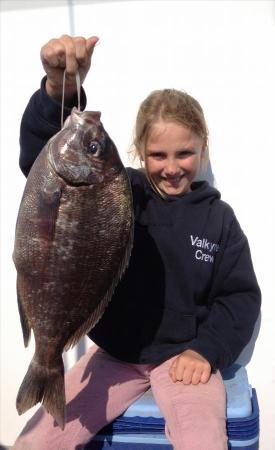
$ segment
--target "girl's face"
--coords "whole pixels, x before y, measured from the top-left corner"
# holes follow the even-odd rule
[[[204,151],[203,140],[188,128],[183,125],[173,122],[159,121],[153,125],[151,132],[148,138],[142,158],[146,163],[146,167],[148,174],[157,187],[164,193],[170,195],[181,195],[190,191],[190,187],[196,176],[199,170]]]

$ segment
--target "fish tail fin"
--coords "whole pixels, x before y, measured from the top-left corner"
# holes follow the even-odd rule
[[[42,402],[47,412],[51,414],[63,431],[65,424],[65,397],[64,374],[64,367],[62,357],[52,369],[47,368],[37,363],[34,356],[17,394],[16,405],[17,410],[20,416],[22,414],[39,402]]]

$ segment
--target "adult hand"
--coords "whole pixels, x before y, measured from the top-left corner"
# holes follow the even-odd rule
[[[203,356],[196,352],[192,350],[186,350],[177,357],[173,362],[169,370],[169,374],[174,382],[178,381],[182,381],[185,385],[191,384],[196,385],[200,383],[207,383],[210,377],[211,373],[211,366],[207,360]]]
[[[41,53],[40,53],[42,64],[47,75],[46,86],[47,94],[59,100],[60,100],[62,96],[63,79],[64,69],[66,69],[66,78],[65,101],[71,99],[76,92],[76,83],[75,76],[78,69],[81,83],[82,84],[90,68],[91,63],[91,59],[95,46],[98,41],[98,37],[94,36],[87,39],[83,37],[72,37],[67,35],[63,35],[58,39],[52,39],[41,48]]]

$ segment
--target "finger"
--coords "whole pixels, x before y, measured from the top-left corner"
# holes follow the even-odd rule
[[[174,372],[176,381],[182,381],[185,368],[184,364],[181,363],[181,361],[177,360],[175,365],[174,368]]]
[[[173,372],[174,380],[177,381],[182,381],[184,372],[185,370],[185,363],[184,359],[180,358],[176,358],[174,362],[173,363]]]
[[[174,365],[172,365],[169,370],[169,374],[173,382],[174,382],[178,381],[176,379],[175,373],[175,369]]]
[[[183,383],[183,384],[187,385],[191,384],[194,371],[192,367],[186,367],[184,370],[183,374],[182,372],[181,380]]]
[[[67,35],[63,35],[60,39],[61,43],[63,44],[65,48],[66,64],[66,71],[68,75],[75,75],[78,69],[79,65],[77,61],[76,54],[76,50],[75,45],[73,41],[73,38]]]
[[[52,40],[42,47],[40,52],[41,58],[43,65],[48,67],[51,68],[56,68],[58,67],[65,68],[66,62],[66,51],[64,45],[57,39],[52,39]]]
[[[208,367],[204,369],[201,375],[201,379],[200,381],[204,384],[208,382],[211,375],[211,367]]]
[[[195,385],[199,384],[201,380],[202,371],[198,369],[197,369],[195,370],[194,370],[191,381],[192,384]]]
[[[75,37],[74,40],[75,52],[76,58],[78,62],[80,65],[84,65],[87,64],[89,56],[87,51],[86,44],[86,39],[82,37]]]

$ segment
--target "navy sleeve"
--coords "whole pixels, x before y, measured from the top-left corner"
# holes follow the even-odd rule
[[[27,176],[33,163],[40,152],[49,139],[61,129],[61,103],[59,103],[47,95],[45,88],[46,77],[42,80],[40,89],[33,94],[25,110],[21,121],[20,134],[20,148],[19,165],[24,175]],[[69,105],[67,104],[64,109],[64,121],[69,114],[70,114],[72,107],[77,105],[77,96],[75,96]],[[81,88],[81,111],[86,107],[86,97],[83,88]]]
[[[234,362],[250,339],[260,311],[261,295],[254,271],[248,242],[239,225],[234,215],[230,228],[225,231],[224,241],[220,247],[214,280],[209,299],[210,307],[210,312],[206,320],[199,326],[197,336],[188,344],[188,348],[196,351],[206,358],[214,369],[226,368]]]

